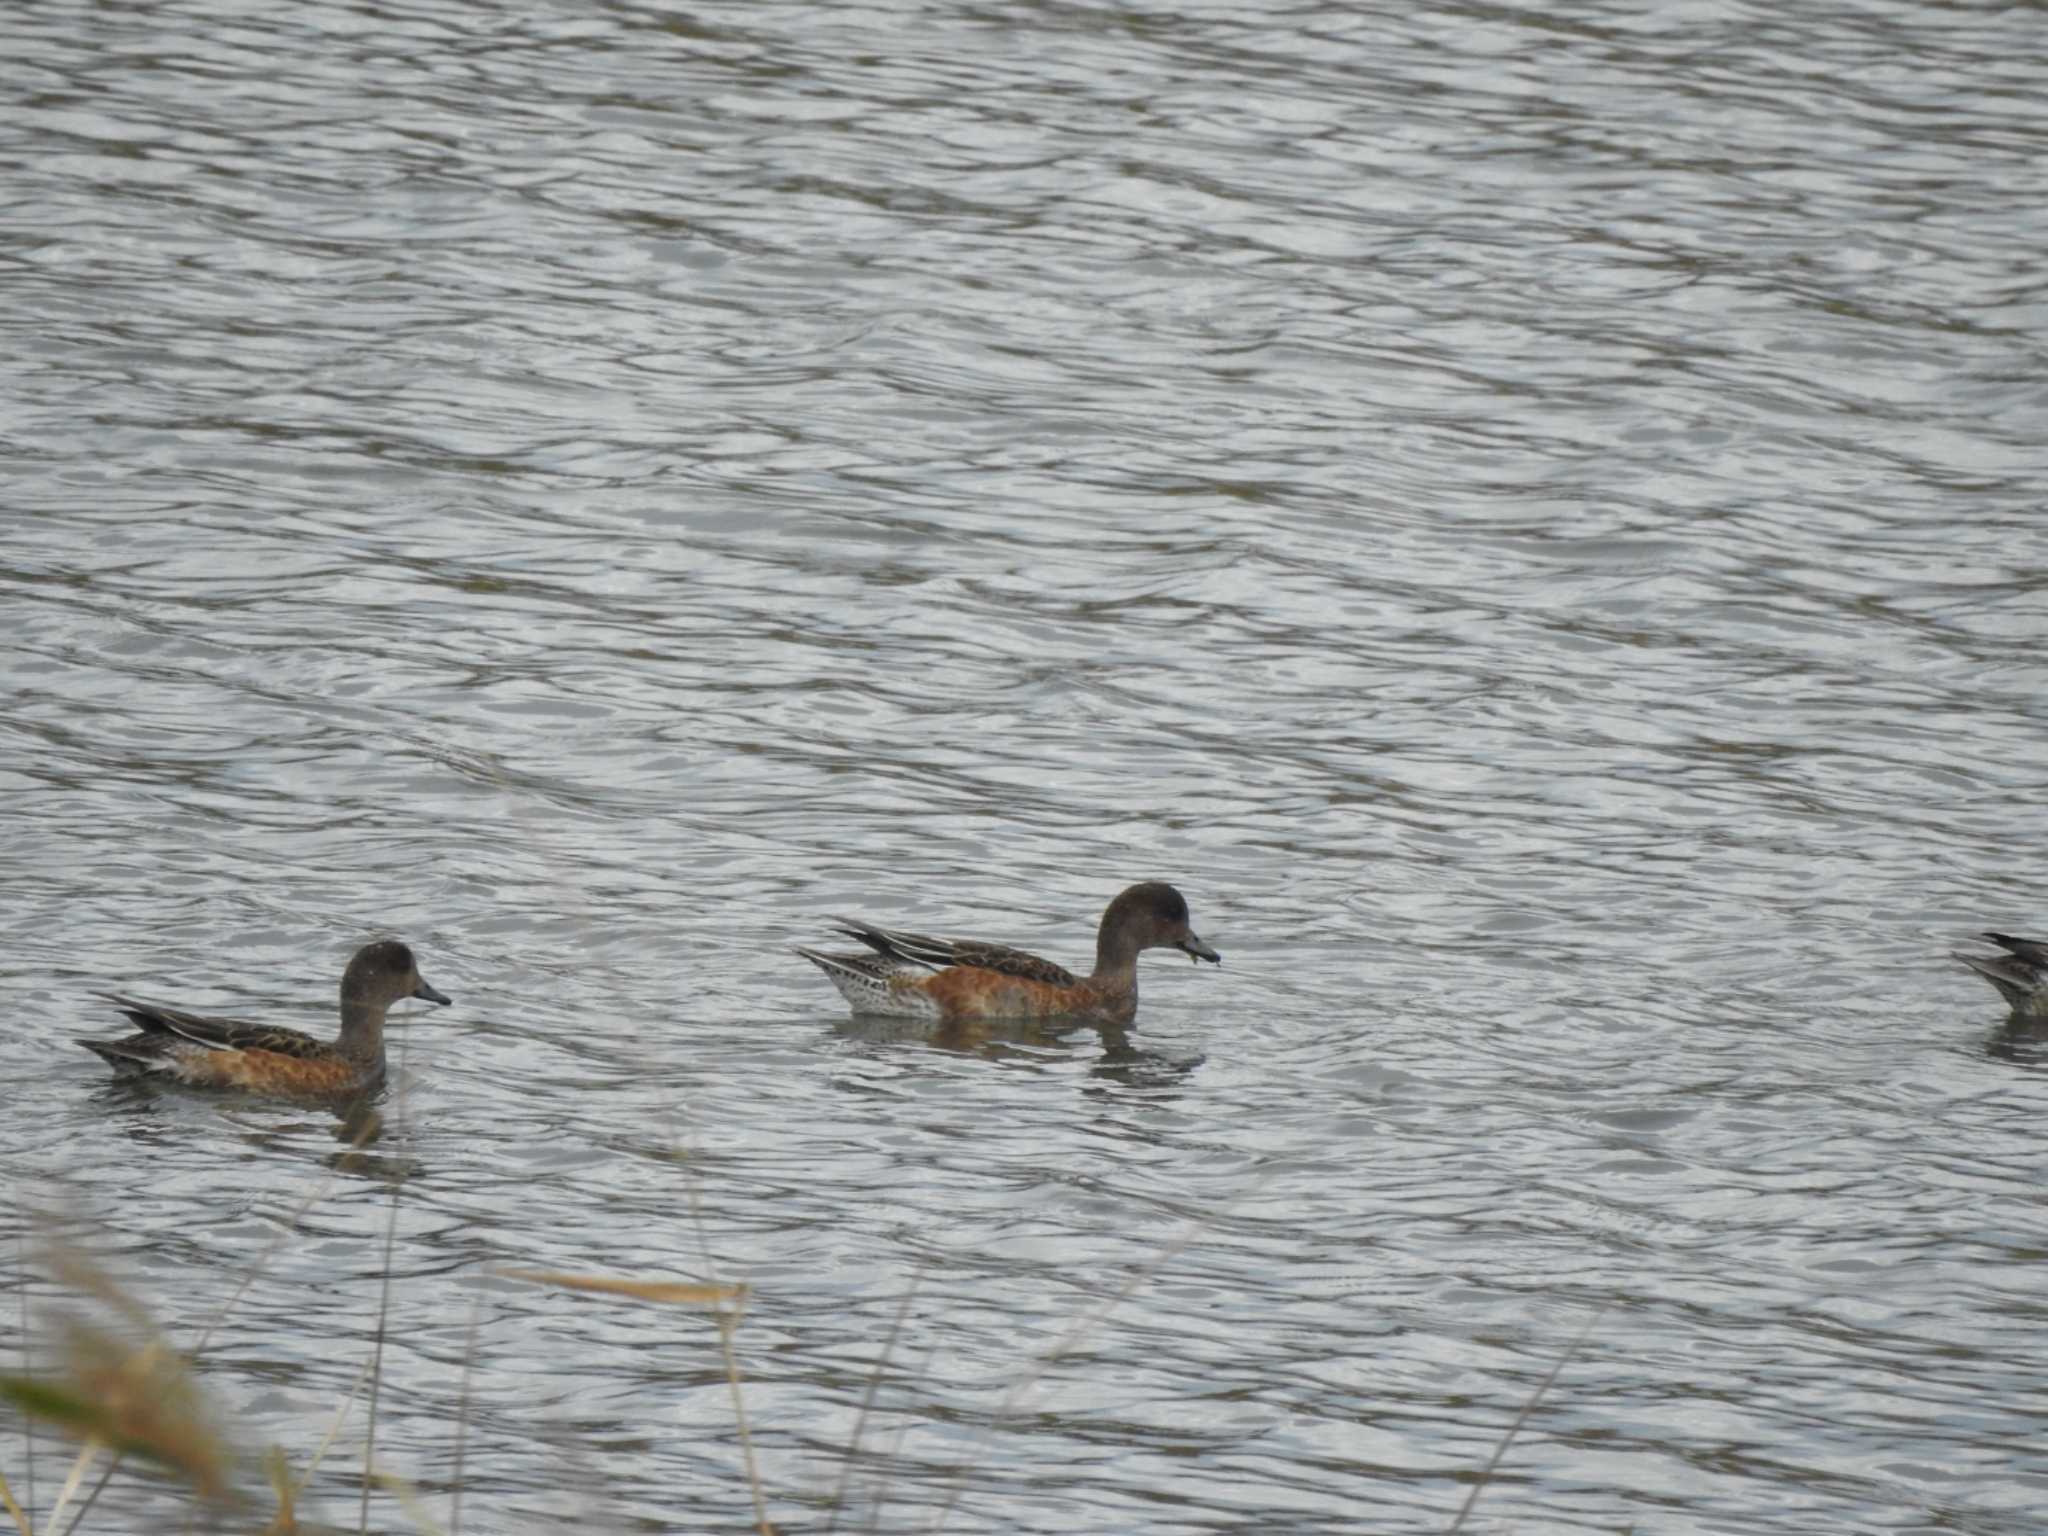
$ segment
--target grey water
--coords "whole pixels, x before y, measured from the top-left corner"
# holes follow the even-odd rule
[[[2037,1532],[2048,1509],[2048,1055],[1948,953],[1984,929],[2047,934],[2048,61],[2037,8],[1898,3],[1233,7],[1142,4],[13,3],[0,18],[0,981],[1,1369],[33,1367],[67,1301],[51,1237],[95,1253],[186,1348],[246,1282],[194,1367],[233,1433],[304,1465],[356,1390],[308,1508],[354,1528],[368,1408],[357,1386],[384,1317],[375,1461],[468,1531],[749,1529],[755,1518],[718,1329],[703,1313],[511,1283],[505,1268],[748,1285],[733,1350],[769,1516],[783,1530],[1442,1532],[1544,1375],[1571,1352],[1482,1495],[1469,1530]],[[1145,877],[1177,883],[1222,967],[1148,955],[1136,1030],[939,1037],[863,1024],[792,950],[842,913],[1086,962],[1108,897]],[[398,933],[455,1006],[406,1013],[373,1140],[308,1106],[121,1088],[72,1039],[118,1027],[100,987],[325,1031],[349,951]],[[2,1419],[0,1473],[49,1508],[70,1448]],[[124,1468],[84,1528],[151,1529],[172,1496]],[[381,1490],[372,1529],[425,1528]]]

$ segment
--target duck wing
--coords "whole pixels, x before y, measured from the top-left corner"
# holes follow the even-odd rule
[[[2048,969],[2048,943],[2030,940],[1993,932],[1984,934],[1983,937],[2005,949],[2019,961],[2032,968]]]
[[[834,918],[840,932],[863,943],[886,958],[939,970],[962,965],[1063,987],[1077,985],[1079,979],[1064,968],[1042,958],[1013,948],[974,940],[947,940],[899,930],[882,929],[856,920]]]
[[[331,1045],[299,1031],[228,1018],[196,1014],[111,993],[99,993],[100,997],[117,1005],[144,1033],[172,1035],[214,1050],[258,1050],[303,1059],[319,1059],[333,1055]]]

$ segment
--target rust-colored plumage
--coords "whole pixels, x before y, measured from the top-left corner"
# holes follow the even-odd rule
[[[857,1012],[951,1022],[971,1020],[1078,1018],[1110,1023],[1129,1022],[1137,1008],[1136,958],[1144,949],[1168,947],[1220,964],[1220,956],[1192,931],[1186,899],[1170,884],[1147,881],[1124,890],[1108,905],[1098,932],[1096,968],[1084,978],[1028,952],[978,941],[938,939],[839,918],[839,931],[864,943],[872,953],[854,954],[796,950],[824,971]]]
[[[233,1019],[196,1014],[111,993],[99,994],[124,1011],[140,1032],[119,1040],[80,1040],[125,1076],[155,1075],[196,1086],[235,1088],[296,1097],[337,1097],[358,1094],[380,1083],[384,1071],[383,1028],[388,1007],[400,998],[413,997],[445,1005],[451,1000],[423,981],[410,948],[395,940],[381,940],[358,949],[343,975],[340,994],[341,1029],[336,1041],[326,1042],[298,1031]]]

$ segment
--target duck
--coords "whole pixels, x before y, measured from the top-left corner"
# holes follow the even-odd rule
[[[379,939],[356,950],[340,982],[341,1031],[332,1043],[292,1029],[190,1012],[109,992],[95,994],[121,1009],[140,1032],[117,1040],[80,1039],[79,1043],[105,1060],[119,1075],[132,1078],[164,1078],[194,1086],[228,1088],[299,1097],[345,1097],[361,1094],[381,1083],[385,1070],[384,1032],[387,1010],[396,1001],[412,997],[446,1007],[452,1000],[423,980],[411,948],[396,939]]]
[[[1953,957],[1989,981],[2006,1001],[2015,1020],[2048,1020],[2048,944],[1989,931],[1980,936],[2006,951],[2004,955],[1984,956],[1954,953]]]
[[[1192,930],[1188,902],[1172,884],[1149,880],[1126,888],[1109,903],[1099,925],[1094,970],[1083,978],[1037,955],[985,941],[936,938],[835,917],[836,932],[867,945],[867,953],[834,953],[798,946],[795,951],[825,973],[856,1013],[921,1019],[948,1024],[966,1021],[1069,1018],[1124,1025],[1135,1016],[1138,1001],[1137,958],[1146,949],[1170,948],[1219,965],[1222,957]]]

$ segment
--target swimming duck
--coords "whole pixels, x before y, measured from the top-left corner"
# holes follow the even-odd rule
[[[112,993],[96,993],[122,1009],[141,1032],[123,1039],[79,1041],[125,1076],[159,1075],[187,1084],[238,1088],[295,1096],[339,1096],[360,1093],[381,1081],[385,1067],[383,1032],[388,1006],[410,996],[446,1006],[451,1000],[420,977],[413,953],[404,943],[386,938],[361,947],[350,960],[340,984],[341,1030],[333,1043],[290,1029],[197,1014]]]
[[[1081,978],[1054,963],[1022,951],[981,941],[939,939],[839,918],[837,931],[866,945],[872,954],[826,953],[798,946],[797,952],[823,970],[856,1012],[943,1021],[1071,1017],[1123,1024],[1135,1015],[1137,1000],[1137,956],[1148,948],[1175,948],[1199,960],[1220,964],[1220,955],[1193,933],[1187,901],[1171,884],[1155,881],[1131,885],[1108,904],[1099,927],[1094,971]]]

